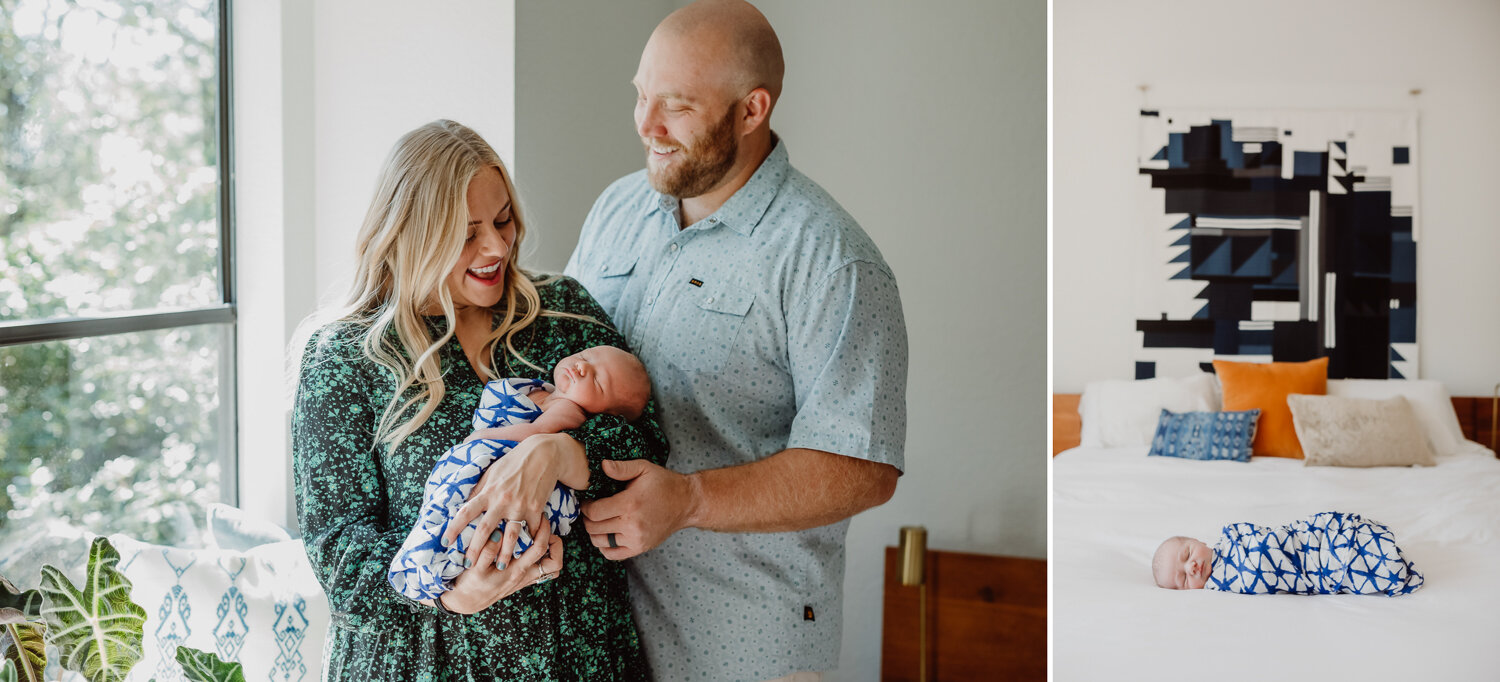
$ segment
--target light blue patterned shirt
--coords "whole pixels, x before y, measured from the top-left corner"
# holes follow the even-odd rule
[[[596,201],[565,272],[582,282],[608,313],[648,369],[670,450],[669,467],[683,473],[749,463],[789,448],[815,449],[903,467],[906,424],[907,337],[896,281],[877,248],[852,217],[821,188],[789,165],[786,145],[779,141],[751,179],[711,216],[679,230],[677,199],[652,190],[643,170],[616,181]],[[675,534],[659,547],[629,562],[633,608],[655,676],[661,679],[765,680],[798,671],[826,671],[838,666],[847,520],[798,533],[729,534],[690,529]]]

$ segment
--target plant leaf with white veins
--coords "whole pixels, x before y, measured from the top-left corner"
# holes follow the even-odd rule
[[[98,537],[92,542],[83,588],[75,587],[60,570],[50,565],[42,567],[42,589],[47,601],[41,612],[49,625],[48,641],[57,646],[63,667],[80,673],[91,682],[122,682],[129,671],[141,659],[145,611],[130,600],[131,582],[115,567],[121,557],[104,537]]]
[[[246,682],[241,664],[234,662],[223,662],[216,654],[202,651],[184,646],[178,646],[175,659],[182,665],[186,677],[192,682]]]

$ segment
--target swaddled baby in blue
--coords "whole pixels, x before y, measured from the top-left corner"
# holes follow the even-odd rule
[[[1324,512],[1276,528],[1240,522],[1225,526],[1216,544],[1211,548],[1194,538],[1170,537],[1158,549],[1153,560],[1153,574],[1158,586],[1169,589],[1203,589],[1246,594],[1361,594],[1404,595],[1419,589],[1425,580],[1404,557],[1389,527],[1356,514]]]
[[[414,600],[432,599],[445,592],[464,569],[465,554],[478,530],[477,520],[463,529],[452,546],[444,547],[441,538],[487,467],[529,436],[542,433],[555,433],[582,425],[589,414],[616,414],[632,421],[640,417],[650,397],[650,380],[641,362],[627,351],[609,346],[595,346],[561,360],[553,370],[553,384],[537,379],[506,378],[487,383],[474,417],[475,431],[486,430],[449,449],[438,461],[426,483],[423,503],[417,522],[390,565],[389,579],[395,590]],[[555,535],[566,536],[579,512],[573,491],[559,483],[549,497],[544,513]],[[519,557],[533,542],[522,521],[513,556]],[[498,542],[504,523],[497,529],[484,529]]]

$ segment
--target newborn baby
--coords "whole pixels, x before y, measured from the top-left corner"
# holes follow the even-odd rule
[[[1333,594],[1337,593],[1403,595],[1419,589],[1425,580],[1404,557],[1387,525],[1362,519],[1358,514],[1325,512],[1276,528],[1238,522],[1224,527],[1214,548],[1197,540],[1180,536],[1167,539],[1156,551],[1152,567],[1157,586],[1169,589],[1204,589],[1247,594]]]
[[[390,566],[389,579],[395,590],[414,600],[432,599],[449,588],[452,580],[464,570],[464,555],[478,529],[475,520],[464,529],[450,548],[440,542],[450,523],[488,466],[527,437],[541,433],[555,433],[582,425],[589,414],[615,414],[633,421],[641,415],[650,397],[650,380],[640,360],[626,351],[608,346],[595,346],[563,359],[554,367],[552,384],[536,379],[506,378],[487,383],[474,417],[475,435],[448,450],[438,461],[426,483],[424,501],[415,525]],[[572,490],[558,483],[544,509],[554,535],[568,535],[579,509]],[[523,521],[513,555],[518,557],[533,543]],[[503,521],[491,534],[491,541],[498,541],[504,529]]]

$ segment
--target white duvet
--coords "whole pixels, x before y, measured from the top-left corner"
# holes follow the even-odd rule
[[[1053,472],[1053,669],[1056,680],[1292,679],[1345,680],[1500,680],[1500,461],[1489,451],[1471,443],[1464,454],[1442,458],[1434,468],[1364,468],[1304,467],[1301,460],[1255,457],[1250,463],[1193,461],[1144,455],[1147,448],[1073,449],[1056,457]],[[1319,511],[1355,512],[1391,526],[1406,556],[1428,581],[1421,591],[1394,599],[1354,595],[1307,596],[1252,596],[1204,591],[1171,591],[1155,587],[1150,570],[1151,556],[1162,539],[1183,534],[1212,543],[1223,524],[1241,521],[1277,526]]]

